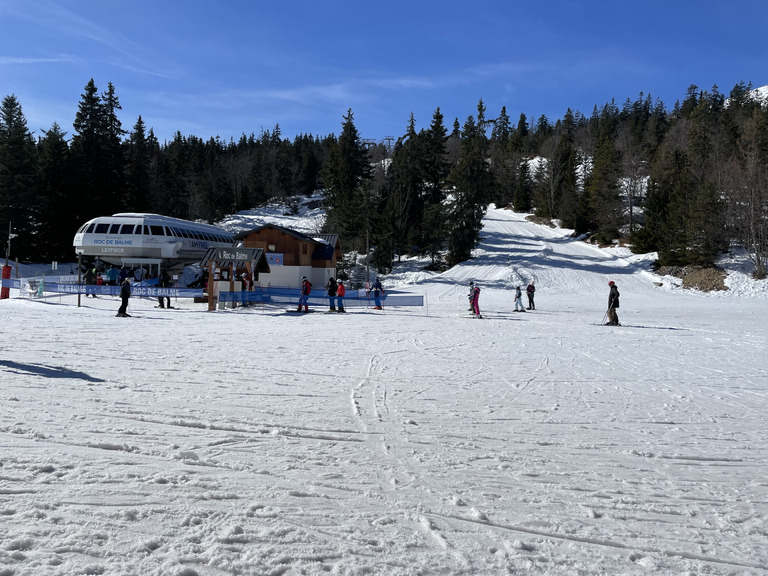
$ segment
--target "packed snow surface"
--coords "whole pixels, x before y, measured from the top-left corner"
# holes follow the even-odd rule
[[[255,575],[496,575],[768,575],[768,289],[733,265],[729,291],[709,294],[686,291],[650,272],[649,260],[619,248],[604,251],[569,237],[568,231],[538,226],[511,212],[491,208],[475,258],[438,276],[403,265],[384,278],[384,285],[426,295],[424,308],[351,309],[347,314],[287,314],[282,308],[257,307],[208,312],[205,305],[179,299],[174,310],[155,309],[155,300],[132,298],[128,318],[117,318],[118,299],[65,296],[36,300],[13,298],[0,303],[0,576],[95,574],[150,576]],[[603,326],[610,279],[621,291],[620,327]],[[513,312],[514,286],[536,283],[535,311]],[[468,317],[468,281],[480,283],[483,321]]]

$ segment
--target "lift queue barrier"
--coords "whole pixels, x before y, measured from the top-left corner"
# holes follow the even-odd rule
[[[251,303],[298,305],[300,290],[296,288],[258,288],[251,291],[219,292],[218,299],[220,303],[252,304]],[[424,306],[424,296],[388,290],[383,293],[379,298],[383,304],[390,306]],[[343,298],[343,308],[374,306],[374,293],[365,290],[348,290]],[[329,297],[323,291],[315,294],[310,294],[308,300],[308,306],[329,305]]]
[[[45,293],[64,294],[81,294],[119,297],[121,286],[91,285],[51,282],[40,279],[10,279],[2,278],[2,290],[11,289],[24,290],[27,296],[41,296]],[[218,302],[233,304],[253,304],[251,303],[297,305],[300,294],[299,288],[287,288],[265,287],[247,291],[221,291],[218,295]],[[160,288],[155,286],[139,284],[131,284],[131,297],[203,298],[204,294],[203,289],[175,288]],[[378,298],[388,306],[410,306],[419,307],[424,305],[424,297],[420,295],[388,290]],[[365,290],[348,290],[343,299],[344,307],[365,307],[374,305],[373,293]],[[308,305],[313,306],[328,305],[329,301],[327,294],[318,292],[309,296]]]
[[[90,285],[66,283],[51,282],[38,278],[29,279],[3,279],[2,284],[3,288],[23,290],[30,296],[46,293],[63,294],[82,294],[102,296],[114,296],[119,297],[121,286],[97,285]],[[131,297],[160,297],[185,298],[201,298],[203,294],[203,289],[172,288],[160,288],[156,286],[137,284],[131,284]]]

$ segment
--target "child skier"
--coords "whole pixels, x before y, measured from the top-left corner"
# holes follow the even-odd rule
[[[524,306],[522,300],[522,293],[521,286],[517,286],[515,294],[515,312],[525,312]]]
[[[480,290],[479,286],[474,286],[472,294],[472,301],[471,299],[473,316],[476,318],[482,318],[482,316],[479,307],[479,300]]]

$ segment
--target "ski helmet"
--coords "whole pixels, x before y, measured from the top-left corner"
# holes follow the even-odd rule
[[[609,281],[609,286],[612,286],[616,284],[612,281]]]

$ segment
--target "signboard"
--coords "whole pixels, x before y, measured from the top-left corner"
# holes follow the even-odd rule
[[[214,248],[210,259],[219,262],[234,262],[243,263],[253,261],[261,249],[246,248],[217,247],[219,248]]]
[[[270,266],[283,266],[284,262],[284,255],[281,253],[276,253],[272,252],[266,254],[267,260]]]

